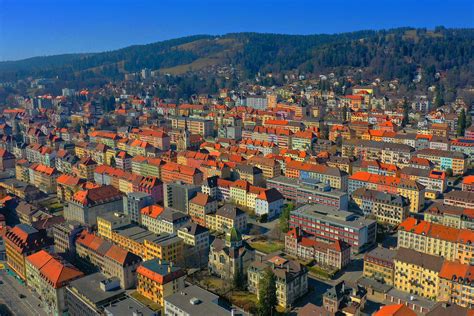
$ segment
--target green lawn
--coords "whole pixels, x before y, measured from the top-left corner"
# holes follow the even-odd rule
[[[250,244],[253,248],[266,254],[271,253],[278,251],[280,251],[284,249],[284,243],[279,241],[268,240],[266,241],[255,241],[250,243]]]
[[[328,271],[318,266],[311,266],[313,267],[308,267],[310,273],[318,277],[326,279],[330,279],[334,276],[335,272],[336,271]]]
[[[254,310],[256,307],[258,302],[257,295],[244,291],[233,291],[233,292],[230,298],[231,303],[242,308],[247,311]]]
[[[159,311],[162,309],[160,304],[154,302],[138,293],[137,291],[130,293],[130,296],[148,307],[154,311]]]

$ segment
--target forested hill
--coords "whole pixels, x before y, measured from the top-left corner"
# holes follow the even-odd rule
[[[386,80],[395,78],[410,83],[418,68],[432,79],[435,72],[450,73],[455,86],[472,85],[474,80],[474,29],[447,29],[440,27],[433,31],[405,28],[377,31],[362,31],[330,35],[293,35],[246,33],[234,33],[221,36],[199,35],[164,41],[146,45],[137,45],[113,51],[91,54],[73,54],[32,58],[20,61],[0,62],[0,80],[4,81],[21,79],[28,76],[43,77],[56,77],[64,81],[85,80],[89,77],[96,76],[110,79],[123,78],[123,73],[137,71],[146,68],[176,75],[208,69],[218,66],[231,65],[245,77],[250,78],[258,72],[280,74],[290,70],[296,70],[302,73],[310,73],[319,74],[329,70],[336,71],[352,68],[363,68],[366,74],[372,74]]]

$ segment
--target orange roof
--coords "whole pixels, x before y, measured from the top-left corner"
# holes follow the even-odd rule
[[[192,199],[191,198],[190,203],[196,204],[201,206],[205,206],[209,203],[213,201],[213,200],[209,195],[204,193],[198,192],[196,196]]]
[[[288,125],[289,122],[286,120],[267,120],[266,122],[265,120],[265,125],[281,125],[285,126]]]
[[[53,256],[44,250],[40,250],[40,251],[29,256],[25,259],[28,261],[40,272],[41,277],[45,279],[55,288],[60,288],[64,286],[66,282],[76,279],[85,275],[79,270],[75,267],[63,261],[59,257]]]
[[[146,207],[145,207],[140,210],[141,214],[144,215],[151,217],[155,219],[162,213],[164,209],[162,206],[156,205],[151,205]]]
[[[474,175],[469,175],[471,176],[467,176],[463,178],[463,182],[462,183],[467,185],[471,185],[474,184]]]
[[[60,184],[71,186],[79,185],[80,184],[84,181],[83,179],[66,174],[63,174],[57,178],[57,183]]]
[[[409,232],[411,231],[415,233],[416,234],[420,234],[427,235],[431,225],[431,223],[424,221],[419,221],[413,217],[409,217],[399,225],[398,229],[402,229]]]
[[[439,277],[450,280],[456,279],[460,279],[462,280],[466,278],[470,280],[474,280],[474,266],[467,264],[463,264],[457,261],[449,261],[445,260],[439,273]]]
[[[417,314],[412,310],[403,304],[398,304],[394,305],[387,305],[380,308],[380,310],[374,313],[374,316],[416,316]]]

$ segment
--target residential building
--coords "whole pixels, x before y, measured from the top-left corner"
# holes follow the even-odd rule
[[[126,289],[133,288],[136,284],[136,276],[135,272],[142,259],[138,256],[102,238],[84,230],[80,234],[76,240],[76,251],[78,256],[85,264],[93,266],[106,276],[116,278],[121,288]]]
[[[236,167],[235,170],[238,176],[238,179],[244,180],[255,186],[261,186],[265,184],[265,181],[262,170],[260,168],[249,165],[247,165],[241,164]]]
[[[207,316],[211,315],[216,316],[225,316],[238,315],[233,307],[231,311],[223,306],[225,306],[218,295],[216,295],[202,288],[195,285],[191,285],[182,289],[174,294],[167,296],[164,300],[164,314],[171,316]]]
[[[14,169],[15,167],[15,163],[16,159],[14,155],[8,151],[0,148],[0,171],[4,171],[8,169]]]
[[[173,129],[187,129],[193,134],[198,134],[206,138],[213,135],[214,129],[214,121],[210,120],[201,119],[192,117],[173,117],[171,120],[171,125]]]
[[[292,306],[294,302],[308,292],[308,269],[297,261],[286,259],[277,255],[275,256],[267,256],[260,261],[256,261],[250,264],[248,268],[248,288],[249,292],[259,295],[260,285],[260,280],[264,277],[266,269],[270,268],[276,278],[276,290],[277,304],[282,307],[286,308]]]
[[[399,290],[434,300],[436,300],[439,295],[439,273],[441,270],[443,263],[443,258],[437,256],[425,254],[411,249],[399,248],[394,258],[394,264],[395,268],[394,277],[394,287]]]
[[[285,176],[293,178],[298,178],[301,180],[305,180],[309,179],[314,180],[318,180],[324,184],[328,184],[331,188],[338,189],[342,191],[346,191],[347,189],[348,174],[342,171],[337,168],[330,167],[323,165],[317,165],[315,164],[297,161],[290,161],[286,163]]]
[[[169,183],[177,181],[181,181],[188,184],[197,185],[201,185],[203,178],[203,173],[199,169],[192,167],[187,166],[172,162],[167,162],[161,169],[162,175],[161,173],[162,178],[161,178],[164,183]]]
[[[27,257],[43,249],[48,249],[52,243],[47,236],[45,230],[38,230],[26,224],[19,224],[6,231],[4,237],[6,254],[8,267],[22,280],[26,280],[26,257]]]
[[[209,252],[209,247],[210,243],[209,238],[210,234],[208,229],[198,224],[194,223],[190,223],[186,225],[179,228],[177,232],[177,236],[183,240],[185,249],[186,256],[184,258],[185,262],[190,257],[198,257],[198,266],[201,267],[203,263],[207,263],[207,260]]]
[[[65,209],[64,216],[66,220],[74,220],[86,225],[92,226],[97,224],[97,217],[110,212],[119,212],[123,211],[123,198],[122,193],[110,185],[100,187],[77,191]]]
[[[452,261],[457,260],[464,264],[468,264],[474,261],[474,246],[471,241],[474,240],[474,231],[466,229],[461,229],[423,221],[410,217],[398,226],[398,246],[418,251],[418,252],[442,257]]]
[[[381,283],[393,286],[394,282],[394,259],[397,252],[394,250],[382,247],[379,246],[364,255],[363,276],[369,278],[373,279]]]
[[[52,255],[44,250],[40,250],[26,258],[26,281],[28,285],[41,299],[44,308],[49,315],[62,315],[68,310],[65,302],[65,287],[73,280],[83,277],[83,273],[75,267],[62,259],[58,256]]]
[[[166,183],[164,189],[164,206],[167,207],[173,208],[180,211],[185,213],[189,213],[189,201],[196,196],[197,193],[200,192],[201,188],[200,186],[186,183],[179,181],[170,183]]]
[[[153,204],[153,200],[151,195],[147,193],[141,192],[132,192],[125,195],[123,199],[123,209],[125,214],[130,216],[131,220],[138,223],[141,223],[141,210],[145,207]]]
[[[176,293],[178,293],[186,287],[184,281],[186,276],[186,272],[183,269],[173,265],[173,263],[158,259],[153,259],[142,263],[137,269],[137,277],[138,281],[137,288],[137,292],[147,298],[163,307],[165,298]]]
[[[119,280],[116,278],[109,278],[102,274],[97,272],[71,282],[66,288],[66,304],[68,311],[68,315],[75,316],[95,316],[104,314],[104,309],[112,305],[112,303],[125,298],[125,290],[121,289]]]
[[[152,232],[156,234],[166,233],[171,234],[176,233],[179,228],[189,223],[190,217],[184,213],[170,208],[166,207],[161,210],[149,213],[143,212],[142,215],[142,225]],[[153,211],[161,207],[159,206],[154,206]]]
[[[245,231],[247,228],[247,223],[248,217],[246,213],[239,208],[234,205],[230,204],[226,204],[219,208],[215,214],[210,214],[206,216],[206,224],[208,229],[220,232],[224,232],[230,228],[234,228],[240,231]]]
[[[349,177],[349,186],[348,193],[352,195],[354,191],[362,187],[382,192],[385,192],[393,194],[397,194],[407,198],[410,204],[410,212],[417,213],[424,207],[425,187],[414,180],[404,179],[393,176],[387,176],[372,174],[368,172],[361,172],[363,171],[355,173]]]
[[[72,256],[76,251],[75,246],[75,242],[80,233],[86,228],[76,221],[65,221],[67,222],[60,223],[53,226],[54,249],[55,253],[62,254],[68,257]]]
[[[194,198],[189,201],[189,211],[188,213],[192,220],[194,222],[202,226],[207,227],[206,221],[207,215],[211,214],[215,214],[217,212],[218,204],[217,200],[216,200],[209,195],[205,193],[198,192]]]
[[[400,172],[400,177],[403,178],[417,181],[425,187],[425,197],[434,199],[445,191],[447,187],[447,179],[445,171],[429,170],[422,168],[404,167]]]
[[[259,194],[255,200],[255,215],[260,216],[266,215],[270,219],[279,216],[282,210],[284,202],[284,199],[281,193],[275,188],[271,188],[263,191]]]
[[[432,162],[437,170],[446,171],[449,169],[452,170],[453,175],[461,175],[465,173],[467,169],[467,156],[460,152],[431,149],[417,150],[416,155],[418,157],[427,159]]]
[[[316,264],[333,269],[340,270],[349,264],[351,260],[351,254],[350,245],[340,240],[330,241],[318,240],[311,235],[297,228],[293,228],[285,235],[285,251],[291,255],[304,260],[314,260]]]
[[[444,195],[444,204],[455,206],[462,207],[470,209],[474,209],[474,192],[465,191],[453,190]]]
[[[353,213],[336,209],[329,206],[309,204],[300,207],[291,212],[289,224],[291,228],[299,228],[321,239],[332,241],[341,240],[347,243],[351,246],[352,252],[356,253],[361,252],[372,247],[375,243],[376,233],[376,221],[362,218]]]
[[[472,309],[474,308],[474,286],[472,278],[474,274],[474,266],[471,264],[462,264],[457,261],[449,261],[445,260],[439,273],[439,295],[437,298],[438,301],[448,302],[454,304],[467,308]]]
[[[441,224],[442,225],[462,229],[467,229],[474,230],[474,210],[461,207],[455,206],[439,203],[433,203],[424,213],[424,220],[428,222]]]
[[[409,215],[409,200],[402,196],[394,194],[381,192],[362,187],[352,192],[352,199],[364,215],[373,215],[378,222],[389,224],[395,226],[404,221]]]

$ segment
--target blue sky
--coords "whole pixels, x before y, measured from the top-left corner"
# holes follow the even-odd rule
[[[466,27],[474,27],[474,0],[370,0],[362,1],[340,0],[272,0],[210,0],[206,1],[194,0],[26,0],[0,0],[0,60],[15,60],[34,56],[81,52],[95,52],[115,49],[135,44],[142,44],[194,34],[220,34],[247,31],[296,34],[335,33],[367,29],[381,29],[405,26],[433,28],[438,25],[457,28]]]

